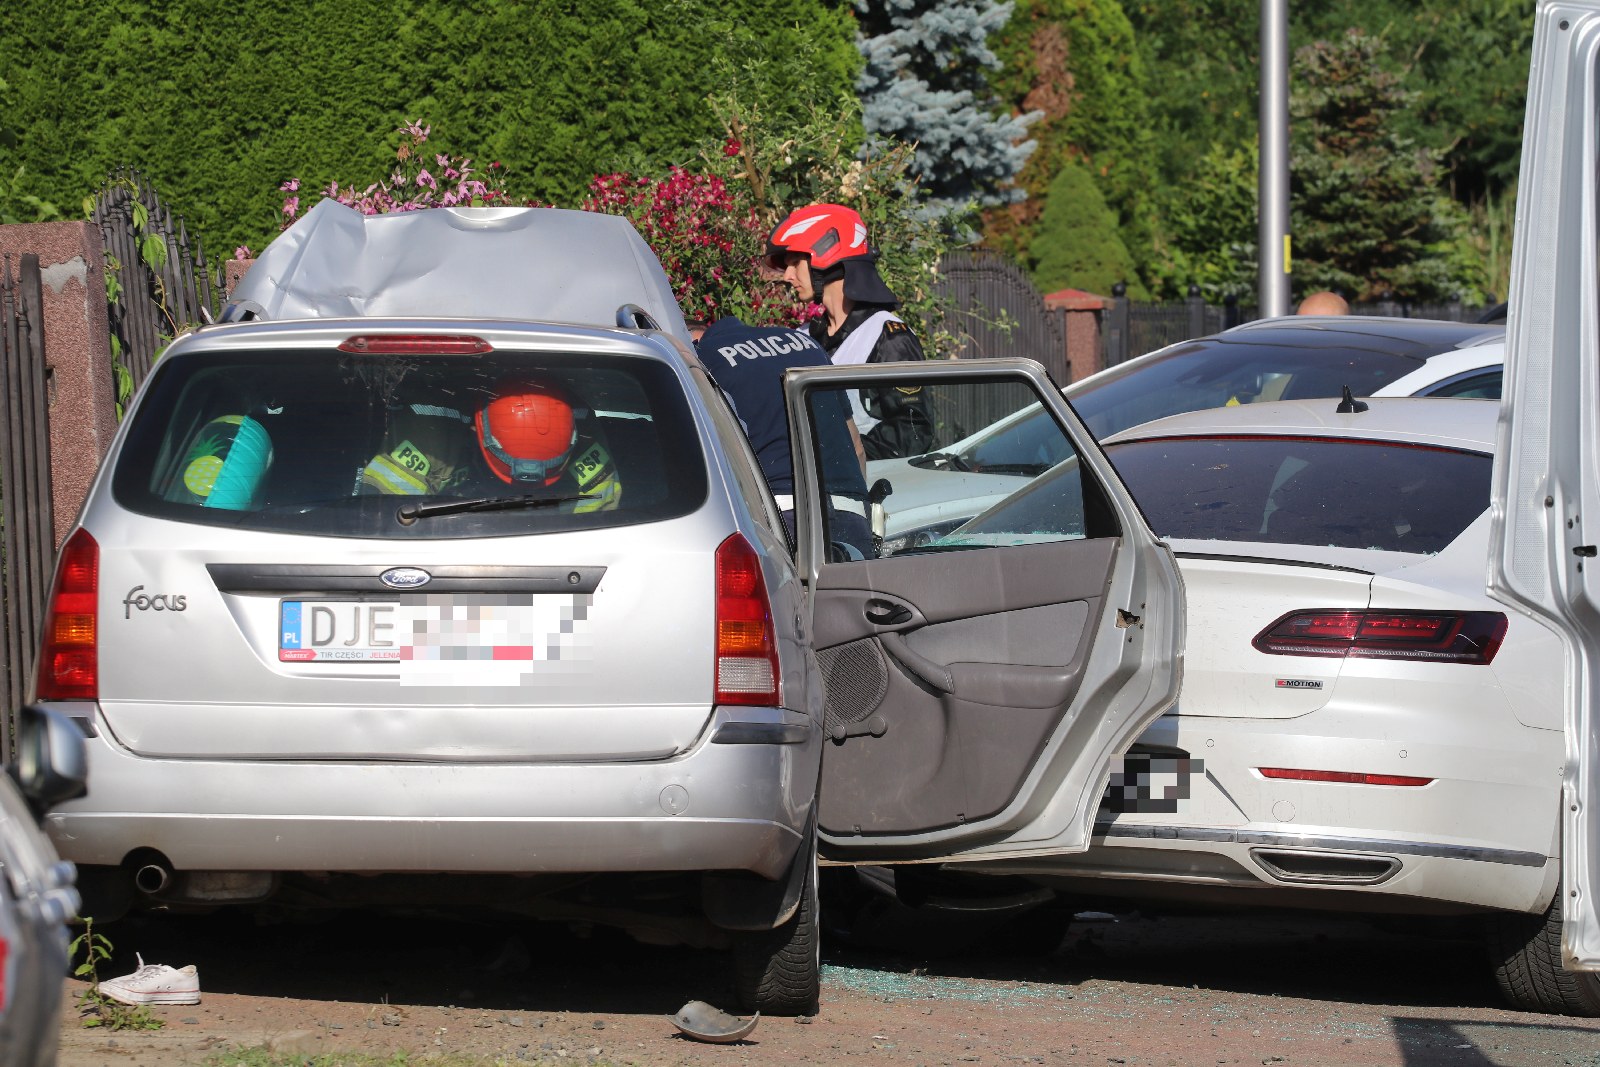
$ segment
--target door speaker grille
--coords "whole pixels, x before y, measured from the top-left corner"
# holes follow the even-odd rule
[[[820,651],[817,655],[825,686],[825,727],[831,734],[835,727],[846,727],[862,722],[876,710],[887,692],[889,676],[887,663],[875,640],[866,638]]]

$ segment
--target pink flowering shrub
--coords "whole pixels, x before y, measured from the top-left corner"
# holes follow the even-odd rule
[[[396,152],[396,166],[386,175],[360,189],[358,183],[332,182],[318,194],[370,215],[437,207],[502,205],[511,203],[503,187],[504,173],[500,163],[491,163],[485,171],[475,170],[470,159],[435,153],[430,156],[423,150],[432,128],[412,121],[396,131],[403,135]],[[281,183],[279,190],[283,195],[280,228],[289,227],[301,214],[301,181],[296,177]]]
[[[750,204],[741,204],[719,176],[690,173],[674,165],[664,178],[656,179],[623,173],[603,174],[592,179],[582,209],[627,217],[660,260],[686,318],[710,321],[731,313],[752,324],[793,324],[817,314],[821,307],[795,302],[787,288],[762,281],[758,268],[767,233]]]

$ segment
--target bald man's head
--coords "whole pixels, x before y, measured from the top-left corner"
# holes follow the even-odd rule
[[[1297,310],[1297,315],[1345,315],[1349,313],[1349,305],[1343,297],[1332,291],[1321,291],[1310,295],[1303,300]]]

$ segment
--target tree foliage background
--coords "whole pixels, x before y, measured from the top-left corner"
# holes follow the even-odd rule
[[[1260,0],[1019,0],[1002,52],[1007,64],[996,85],[1015,110],[1044,106],[1049,116],[1033,130],[1041,145],[1022,175],[1030,200],[990,215],[985,242],[1037,265],[1044,251],[1032,248],[1062,158],[1083,161],[1114,213],[1138,277],[1156,296],[1178,297],[1195,281],[1212,297],[1254,290],[1255,175]],[[1435,156],[1411,204],[1420,213],[1435,211],[1450,240],[1431,242],[1432,280],[1400,295],[1419,299],[1455,286],[1471,302],[1485,289],[1504,296],[1535,0],[1324,0],[1289,4],[1291,51],[1339,38],[1355,27],[1377,40],[1372,62],[1405,97],[1386,117],[1385,135]],[[1302,246],[1299,222],[1317,220],[1297,208],[1295,268],[1297,294],[1319,277],[1320,250]],[[1364,277],[1360,292],[1380,281],[1376,275]]]
[[[733,91],[775,163],[774,203],[826,188],[829,182],[794,181],[793,145],[826,124],[839,160],[849,161],[878,122],[872,86],[897,88],[905,121],[892,128],[921,151],[894,186],[916,179],[924,196],[995,201],[982,218],[982,239],[1050,282],[1089,283],[1062,263],[1123,262],[1109,231],[1125,251],[1131,293],[1178,297],[1195,281],[1212,297],[1253,289],[1258,0],[1010,0],[976,0],[596,0],[580,5],[542,0],[483,0],[469,7],[416,0],[239,0],[222,6],[191,0],[110,0],[64,13],[56,0],[11,0],[0,44],[0,222],[64,217],[118,165],[139,167],[213,250],[264,243],[280,219],[279,181],[296,174],[311,183],[388,167],[407,120],[432,124],[430,148],[482,164],[499,160],[511,196],[576,206],[595,174],[665,175],[672,164],[695,168],[726,130],[709,97]],[[1417,164],[1410,192],[1395,184],[1391,201],[1369,197],[1380,181],[1317,200],[1333,140],[1297,127],[1296,286],[1333,279],[1356,295],[1388,284],[1405,296],[1504,289],[1534,0],[1326,0],[1290,4],[1291,46],[1297,52],[1359,28],[1375,42],[1369,63],[1395,91],[1380,132]],[[1336,214],[1401,211],[1433,228],[1420,236],[1415,270],[1335,262]],[[949,168],[954,150],[986,143],[988,168]],[[1018,117],[1033,113],[1031,154],[1017,142]],[[872,43],[914,28],[903,43],[874,54]],[[1051,206],[1055,195],[1083,196],[1085,204]]]
[[[857,82],[866,133],[915,145],[915,166],[923,190],[935,212],[1015,201],[1023,194],[1011,183],[1035,147],[1026,130],[1041,112],[1012,115],[1000,104],[988,81],[988,74],[1002,65],[987,40],[1008,22],[1014,5],[993,0],[854,0],[859,17],[864,67]]]

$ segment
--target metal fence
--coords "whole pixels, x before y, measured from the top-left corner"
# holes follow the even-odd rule
[[[1130,302],[1124,284],[1113,285],[1111,306],[1105,311],[1102,332],[1105,366],[1111,366],[1187,339],[1205,336],[1260,318],[1258,307],[1240,304],[1233,296],[1218,304],[1207,303],[1194,285],[1185,301],[1159,304]],[[1496,304],[1492,293],[1483,305],[1460,302],[1417,304],[1405,302],[1389,294],[1379,300],[1351,305],[1351,313],[1387,317],[1426,318],[1463,322],[1475,322]]]
[[[0,264],[0,524],[0,623],[0,762],[11,759],[13,720],[23,702],[29,668],[39,634],[53,564],[54,542],[49,446],[48,381],[43,342],[41,277],[37,255],[21,255],[14,275],[9,255]]]
[[[1040,362],[1059,385],[1070,381],[1066,347],[1066,311],[1049,308],[1027,274],[1004,255],[981,249],[959,249],[946,254],[940,261],[936,290],[949,301],[944,324],[962,339],[955,358],[1026,357]],[[1010,413],[1033,399],[1025,386],[999,385],[988,388],[930,389],[929,406],[935,422],[935,444],[940,448]]]
[[[183,328],[212,321],[220,311],[225,289],[224,268],[220,262],[211,268],[199,243],[189,236],[182,215],[175,218],[145,177],[130,168],[114,172],[97,192],[91,219],[99,225],[115,283],[110,287],[109,324],[121,352],[121,361],[137,386],[149,372],[159,352]]]

